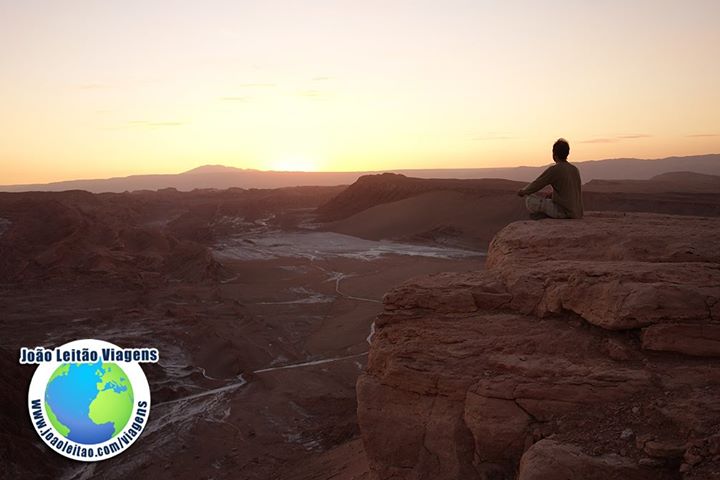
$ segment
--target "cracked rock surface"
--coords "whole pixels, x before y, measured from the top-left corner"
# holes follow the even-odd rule
[[[484,271],[430,275],[409,280],[384,296],[385,310],[377,319],[367,372],[357,381],[359,424],[374,479],[685,479],[720,479],[720,301],[720,219],[643,214],[592,213],[580,221],[554,220],[514,222],[493,239]]]

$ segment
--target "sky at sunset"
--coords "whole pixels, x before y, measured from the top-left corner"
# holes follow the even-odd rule
[[[177,173],[205,164],[221,164],[243,168],[331,171],[539,165],[549,162],[551,144],[559,135],[570,139],[572,161],[620,157],[652,158],[720,152],[720,1],[599,1],[365,0],[161,1],[0,0],[0,185],[148,173]]]

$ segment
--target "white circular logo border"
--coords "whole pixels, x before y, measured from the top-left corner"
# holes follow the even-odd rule
[[[128,448],[139,438],[147,423],[150,411],[150,391],[147,379],[139,363],[133,361],[129,362],[112,360],[106,363],[114,363],[121,367],[127,376],[133,390],[133,409],[129,420],[118,435],[104,442],[96,444],[86,444],[78,443],[68,439],[57,431],[50,421],[45,406],[45,392],[49,379],[58,367],[65,363],[78,363],[76,362],[61,362],[54,359],[52,361],[40,363],[33,375],[28,392],[28,410],[32,424],[39,436],[51,450],[70,459],[86,462],[94,462],[109,459],[123,452]],[[136,436],[131,436],[127,443],[117,450],[104,453],[105,446],[110,448],[135,420],[138,415],[138,403],[146,400],[145,412],[140,429]],[[65,344],[57,348],[61,350],[75,349],[79,350],[86,349],[97,352],[101,356],[101,349],[108,348],[119,351],[120,347],[109,342],[93,339],[80,339]],[[90,457],[76,455],[57,448],[43,435],[48,429],[63,442],[93,451],[94,455]],[[37,424],[33,412],[32,400],[41,399],[40,404],[45,427],[41,429]]]

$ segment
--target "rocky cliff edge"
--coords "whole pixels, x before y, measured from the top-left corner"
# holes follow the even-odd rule
[[[720,219],[642,214],[594,213],[579,221],[553,220],[516,222],[506,227],[492,240],[485,271],[433,275],[412,279],[385,295],[385,312],[378,317],[367,370],[358,381],[358,416],[372,475],[376,479],[458,479],[583,480],[720,479]]]

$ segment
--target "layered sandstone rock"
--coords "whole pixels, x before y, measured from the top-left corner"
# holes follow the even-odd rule
[[[358,383],[358,417],[374,478],[381,479],[664,479],[720,478],[720,458],[714,448],[720,428],[720,255],[720,219],[642,214],[591,214],[581,221],[554,220],[514,222],[498,234],[491,244],[486,271],[435,275],[413,279],[385,295],[385,312],[377,319],[368,368]]]

